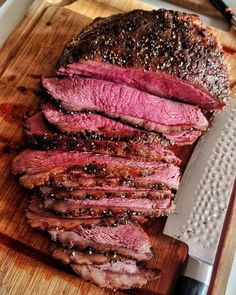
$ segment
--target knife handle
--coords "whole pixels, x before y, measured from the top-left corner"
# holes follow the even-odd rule
[[[191,278],[181,275],[178,280],[177,283],[176,287],[173,293],[175,295],[206,295],[209,286],[201,282]]]
[[[176,288],[173,293],[175,295],[206,295],[207,293],[210,282],[213,266],[206,263],[195,258],[196,257],[189,256],[187,261],[186,262],[185,267],[182,273],[178,279],[176,286]]]

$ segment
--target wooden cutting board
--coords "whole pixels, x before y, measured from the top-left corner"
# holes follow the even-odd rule
[[[10,163],[17,153],[17,148],[23,146],[23,131],[22,126],[24,113],[33,114],[36,110],[40,101],[39,87],[41,76],[55,75],[54,66],[65,44],[95,17],[108,15],[137,8],[152,9],[150,6],[131,0],[125,2],[121,1],[111,1],[90,1],[80,0],[66,7],[57,5],[59,1],[44,1],[36,0],[22,22],[6,42],[0,52],[0,185],[1,189],[0,208],[0,294],[91,294],[95,295],[124,294],[120,292],[115,292],[98,288],[79,279],[67,268],[49,258],[49,240],[41,232],[33,230],[27,225],[24,215],[24,210],[27,206],[27,201],[30,194],[20,186],[17,180],[10,173]],[[183,243],[167,237],[162,234],[165,219],[160,219],[146,226],[157,258],[150,262],[150,265],[160,268],[162,272],[160,279],[150,283],[144,289],[129,291],[129,294],[145,295],[152,294],[170,294],[187,254],[187,248]],[[226,47],[236,49],[236,43],[230,32],[225,35],[220,34],[221,40]],[[183,160],[183,167],[187,162],[193,147],[189,147],[176,151]],[[232,76],[232,85],[236,84],[236,57],[230,56],[231,67],[234,72]],[[22,253],[16,256],[16,251]]]

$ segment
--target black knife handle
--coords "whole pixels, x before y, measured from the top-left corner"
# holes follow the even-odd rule
[[[180,276],[178,279],[176,286],[176,287],[174,290],[173,295],[206,295],[208,290],[208,288],[209,286],[201,282],[191,278],[184,276]]]
[[[230,24],[232,19],[233,14],[232,10],[221,0],[210,0],[210,1],[221,13]]]

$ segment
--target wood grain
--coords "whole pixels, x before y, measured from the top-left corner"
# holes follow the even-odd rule
[[[10,173],[10,163],[18,151],[18,148],[24,144],[23,139],[22,124],[24,112],[34,113],[38,106],[40,99],[38,91],[41,76],[54,75],[54,66],[65,44],[87,24],[94,18],[98,16],[105,16],[136,8],[153,9],[145,4],[131,0],[123,2],[116,0],[111,2],[113,7],[107,5],[112,1],[104,1],[80,0],[65,7],[58,7],[59,1],[43,1],[37,0],[33,4],[23,21],[13,33],[0,51],[0,185],[1,189],[0,208],[0,240],[2,244],[0,250],[1,264],[2,270],[0,274],[0,293],[6,289],[6,294],[91,294],[98,295],[123,294],[119,292],[114,292],[98,288],[82,281],[70,273],[67,268],[61,266],[56,263],[51,263],[47,255],[49,248],[49,241],[42,233],[33,230],[25,223],[24,210],[27,206],[28,192],[21,188],[16,180]],[[146,226],[156,254],[156,259],[149,263],[162,269],[161,279],[147,285],[143,290],[130,291],[129,294],[141,295],[162,294],[170,294],[181,267],[186,257],[187,250],[184,244],[164,236],[162,232],[165,220],[160,218],[157,222],[152,222]],[[223,44],[236,49],[235,41],[228,35],[219,35]],[[235,71],[236,59],[230,55],[231,71],[231,83],[236,84],[236,75]],[[191,153],[191,149],[187,148],[178,152],[186,164]],[[11,149],[11,154],[7,152]]]

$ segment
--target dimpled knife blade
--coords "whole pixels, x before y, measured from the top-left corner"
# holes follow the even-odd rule
[[[187,244],[189,248],[189,255],[197,259],[210,265],[213,265],[223,226],[233,187],[236,171],[236,96],[226,106],[223,111],[219,111],[214,117],[211,128],[202,137],[199,141],[186,168],[178,191],[175,200],[177,206],[176,213],[168,217],[168,219],[164,229],[164,233],[180,240]]]

